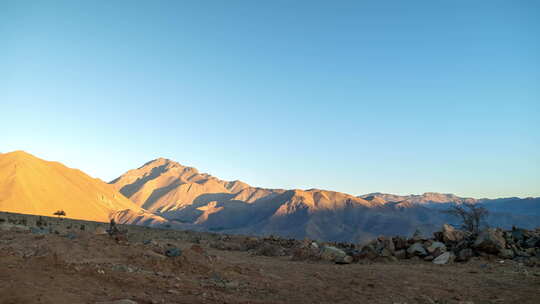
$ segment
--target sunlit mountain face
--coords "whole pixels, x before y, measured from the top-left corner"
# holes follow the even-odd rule
[[[485,205],[491,212],[488,223],[494,226],[509,227],[516,224],[525,227],[533,227],[540,224],[540,203],[537,198],[523,199],[515,198],[491,200],[485,199],[462,198],[452,194],[428,193],[404,196],[379,193],[373,193],[356,197],[348,194],[320,189],[298,190],[269,189],[254,187],[240,181],[225,181],[168,159],[161,158],[149,162],[138,168],[127,172],[111,182],[115,188],[138,205],[168,220],[173,227],[234,233],[257,234],[274,234],[291,237],[344,241],[359,241],[379,235],[404,235],[411,234],[418,228],[427,235],[440,228],[443,223],[448,222],[457,224],[457,220],[441,212],[453,204],[476,203]]]

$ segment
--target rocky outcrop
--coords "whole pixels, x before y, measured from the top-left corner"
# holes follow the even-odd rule
[[[448,224],[444,224],[441,231],[442,239],[445,243],[453,242],[456,243],[462,241],[466,236],[466,232],[459,230],[455,229],[455,228]]]
[[[487,229],[482,231],[476,239],[473,246],[479,250],[484,252],[493,254],[497,254],[502,253],[500,252],[506,248],[506,242],[502,230],[494,229]]]
[[[380,237],[361,247],[358,258],[376,261],[382,258],[388,260],[389,256],[398,259],[413,258],[431,262],[435,264],[446,264],[454,262],[465,262],[474,257],[495,256],[502,259],[511,259],[523,261],[533,265],[540,265],[540,228],[533,230],[528,230],[515,228],[510,231],[504,231],[500,229],[486,229],[477,235],[457,229],[445,223],[440,232],[435,232],[433,238],[427,239],[422,238],[420,234],[416,233],[408,240],[401,237],[387,238]]]
[[[453,253],[451,252],[445,252],[433,259],[433,263],[436,264],[446,264],[451,263],[454,259],[455,257]]]

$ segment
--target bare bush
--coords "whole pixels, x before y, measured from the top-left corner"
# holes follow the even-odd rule
[[[480,205],[471,203],[462,203],[464,204],[454,205],[449,209],[442,212],[444,213],[458,217],[462,222],[461,229],[477,234],[480,230],[481,226],[485,224],[485,218],[488,216],[489,212],[486,208]]]

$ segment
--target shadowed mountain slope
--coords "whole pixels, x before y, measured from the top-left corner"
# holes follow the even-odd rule
[[[197,169],[180,165],[180,164],[164,158],[160,158],[147,163],[141,167],[127,172],[110,183],[115,187],[115,188],[138,205],[152,212],[165,213],[169,211],[173,211],[196,203],[225,200],[244,189],[249,188],[247,184],[237,181],[228,182],[220,180],[214,177],[204,173],[199,173]],[[260,193],[259,196],[264,194]]]
[[[468,198],[461,198],[451,194],[429,193],[418,195],[401,196],[388,194],[374,193],[357,197],[343,193],[318,189],[296,190],[268,189],[253,187],[239,181],[224,181],[167,159],[160,158],[145,164],[139,168],[128,172],[111,182],[115,188],[141,206],[170,220],[173,225],[178,228],[248,234],[274,234],[289,237],[341,241],[359,241],[382,235],[411,234],[418,228],[427,235],[440,228],[443,223],[457,223],[455,219],[439,211],[457,203],[475,203],[480,200]],[[540,217],[533,215],[515,214],[508,211],[507,203],[498,202],[499,208],[489,217],[490,224],[508,226],[514,224],[521,224],[526,227],[540,225]],[[529,208],[540,209],[540,204],[533,202],[528,204]],[[521,205],[522,199],[513,205]]]

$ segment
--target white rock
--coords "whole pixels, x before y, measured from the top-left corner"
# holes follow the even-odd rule
[[[414,243],[414,244],[410,246],[407,250],[407,254],[408,253],[411,255],[419,255],[423,256],[427,255],[427,253],[422,244],[423,243]]]
[[[438,242],[433,242],[427,249],[428,252],[431,253],[435,252],[438,249],[440,249],[440,251],[446,251],[446,245],[444,243]]]
[[[446,264],[452,262],[454,258],[454,255],[450,252],[446,252],[440,255],[436,258],[433,261],[434,264]]]

